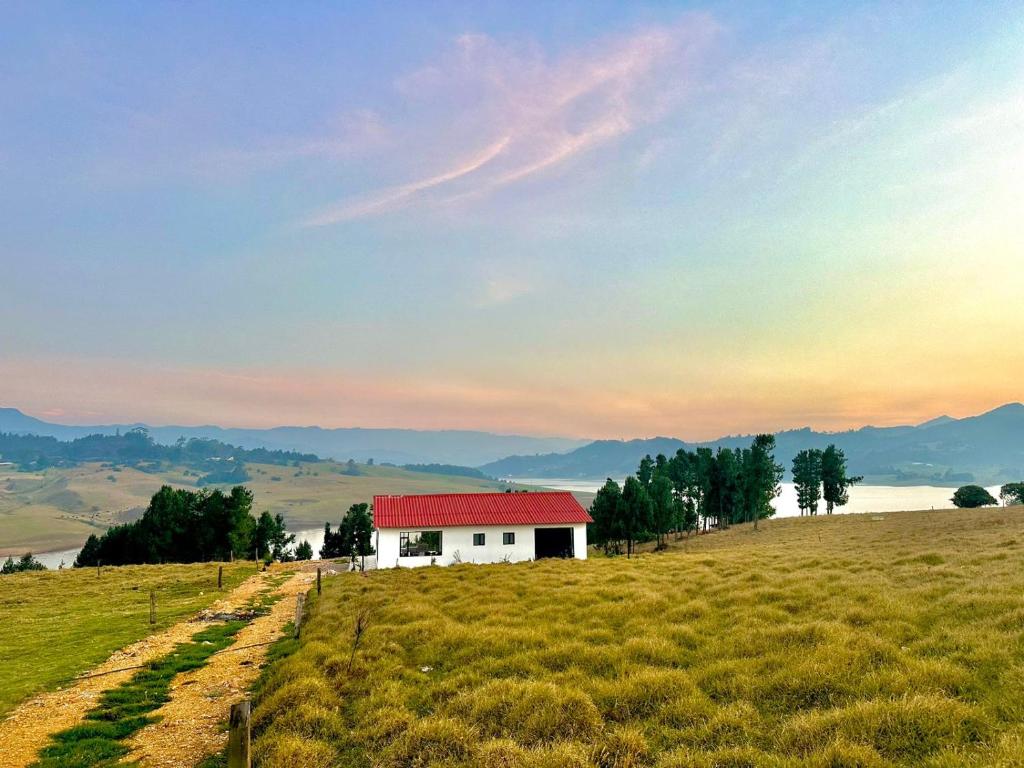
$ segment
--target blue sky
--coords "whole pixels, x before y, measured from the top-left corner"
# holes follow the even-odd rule
[[[640,3],[440,4],[6,4],[0,14],[0,399],[35,413],[80,422],[107,420],[476,428],[596,436],[671,434],[690,437],[809,424],[828,428],[911,421],[945,411],[968,413],[1021,397],[1022,358],[1005,340],[1020,335],[1024,137],[1024,12],[1018,4]]]

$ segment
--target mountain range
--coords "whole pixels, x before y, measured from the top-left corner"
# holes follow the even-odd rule
[[[634,471],[643,455],[673,454],[679,449],[744,447],[750,444],[751,436],[730,436],[707,442],[689,442],[671,437],[631,440],[591,440],[502,435],[479,431],[297,427],[288,426],[265,429],[224,428],[216,426],[149,426],[142,424],[75,426],[52,423],[29,416],[14,408],[0,408],[0,432],[49,435],[65,441],[91,434],[109,434],[143,426],[158,443],[170,444],[182,437],[212,438],[241,447],[313,453],[324,458],[400,464],[447,464],[478,468],[493,477],[586,479],[620,478]],[[931,484],[956,485],[975,481],[987,485],[1024,479],[1024,405],[1014,402],[977,416],[956,419],[945,415],[914,426],[868,427],[842,432],[821,432],[807,428],[777,432],[776,458],[788,469],[796,452],[805,448],[823,448],[832,442],[845,451],[851,473],[862,475],[875,484]]]
[[[823,448],[833,442],[846,453],[851,474],[864,475],[871,483],[903,485],[915,484],[956,485],[974,482],[988,485],[1024,479],[1024,404],[1012,403],[980,415],[959,419],[943,416],[915,426],[871,427],[836,433],[814,431],[807,428],[776,433],[776,457],[788,470],[796,453],[805,448]],[[692,450],[703,445],[713,449],[745,447],[751,443],[752,436],[730,436],[713,441],[693,443],[666,437],[630,441],[599,440],[566,453],[512,456],[480,467],[482,471],[495,477],[585,479],[621,478],[634,472],[643,455],[673,454],[681,448]]]
[[[0,432],[49,436],[62,440],[70,440],[93,434],[112,434],[143,426],[157,443],[172,444],[180,438],[209,438],[247,449],[261,448],[302,452],[340,461],[351,459],[364,463],[372,458],[377,463],[410,464],[447,464],[473,467],[514,454],[565,452],[587,444],[588,440],[560,438],[543,438],[461,430],[424,431],[405,429],[320,428],[287,426],[264,429],[224,428],[217,426],[151,426],[143,424],[124,424],[77,426],[57,424],[34,418],[14,408],[0,408]]]

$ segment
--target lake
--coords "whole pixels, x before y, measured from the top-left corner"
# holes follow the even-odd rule
[[[914,486],[855,485],[849,489],[849,503],[841,508],[837,508],[836,513],[871,513],[953,507],[951,500],[955,488],[922,485]],[[603,481],[592,481],[550,478],[516,478],[513,482],[527,485],[540,486],[561,490],[594,493],[603,485]],[[782,483],[782,494],[772,502],[778,517],[793,517],[800,515],[795,487],[792,483]],[[999,485],[987,488],[993,496],[999,498]],[[818,509],[821,514],[825,514],[825,503],[821,502]]]

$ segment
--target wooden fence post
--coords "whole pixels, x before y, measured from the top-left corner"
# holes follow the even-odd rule
[[[218,590],[222,590],[223,574],[223,567],[222,565],[218,567],[218,575],[217,586]]]
[[[156,599],[155,590],[150,590],[150,612],[149,623],[152,625],[156,623]]]
[[[316,583],[317,587],[317,595],[319,596],[321,593],[321,568],[317,567],[317,579]]]
[[[251,736],[251,703],[248,699],[231,706],[229,724],[228,763],[228,768],[251,768],[250,744]]]
[[[297,595],[295,618],[294,625],[294,636],[297,640],[300,634],[300,630],[303,614],[305,596],[304,592]]]

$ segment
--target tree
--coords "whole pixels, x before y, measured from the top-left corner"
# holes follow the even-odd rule
[[[272,516],[268,511],[264,511],[260,516],[256,524],[252,547],[252,553],[254,557],[261,557],[266,561],[284,559],[286,549],[295,539],[295,534],[287,534],[285,522],[281,513]]]
[[[1016,482],[1003,485],[1000,490],[1000,498],[1005,505],[1024,504],[1024,482]]]
[[[10,574],[31,571],[40,571],[47,570],[43,564],[34,558],[31,553],[27,553],[16,560],[9,556],[0,569],[0,574]]]
[[[774,509],[770,502],[781,493],[781,481],[784,474],[784,468],[774,460],[774,450],[776,445],[775,436],[770,434],[760,434],[755,437],[750,449],[749,467],[747,479],[751,510],[755,531],[759,519],[769,517],[774,514]]]
[[[361,570],[365,570],[365,557],[374,554],[375,550],[372,543],[372,536],[374,529],[372,518],[369,509],[369,504],[365,503],[351,505],[345,520],[349,520],[352,544],[352,558],[353,564],[357,556],[362,559]]]
[[[299,561],[307,561],[312,559],[313,555],[313,550],[311,545],[308,540],[304,540],[298,544],[295,551],[295,559]]]
[[[958,489],[952,498],[953,504],[959,508],[975,508],[997,504],[997,500],[983,487],[976,485],[967,485]]]
[[[637,478],[645,490],[649,490],[653,478],[654,470],[654,462],[648,453],[640,462],[636,475]]]
[[[674,457],[668,460],[667,471],[682,508],[682,530],[689,532],[697,529],[699,522],[698,510],[700,505],[700,488],[697,481],[696,464],[696,455],[683,449],[679,449]]]
[[[597,492],[590,508],[590,514],[594,521],[591,527],[592,539],[595,544],[603,547],[605,554],[620,554],[621,548],[620,543],[623,537],[619,518],[621,499],[621,490],[618,484],[612,479],[608,478],[605,483]]]
[[[709,465],[709,485],[706,498],[706,514],[715,516],[717,528],[726,528],[742,514],[744,494],[744,480],[743,469],[732,450],[719,448]]]
[[[709,509],[709,496],[711,492],[715,461],[715,457],[711,449],[706,447],[696,448],[693,460],[694,481],[697,493],[698,505],[697,509],[699,517],[703,519],[703,527],[706,532],[711,513]]]
[[[661,550],[666,546],[665,538],[677,517],[677,507],[673,492],[671,480],[664,474],[656,473],[651,483],[649,496],[651,501],[651,527],[656,536],[657,541],[656,548]]]
[[[365,569],[365,556],[375,554],[372,542],[373,524],[368,503],[352,504],[339,526],[337,532],[332,532],[329,523],[325,524],[324,544],[319,553],[322,559],[347,558],[354,564],[357,557],[363,557],[363,565]]]
[[[330,522],[325,523],[324,536],[324,542],[320,550],[320,557],[325,560],[339,558],[344,556],[346,538],[350,541],[350,537],[346,537],[343,531],[345,525],[343,520],[337,532],[332,532]]]
[[[823,486],[823,496],[826,502],[827,514],[831,515],[835,506],[845,506],[849,500],[847,489],[851,486],[863,480],[861,476],[847,476],[847,461],[843,451],[837,448],[834,444],[830,444],[821,454],[821,478]]]
[[[620,516],[622,528],[627,547],[627,557],[630,557],[633,551],[634,542],[650,527],[652,514],[652,504],[649,495],[639,480],[634,476],[629,476],[625,481],[620,502]]]
[[[794,458],[792,470],[800,514],[816,515],[822,487],[822,451],[815,449],[800,450]]]

